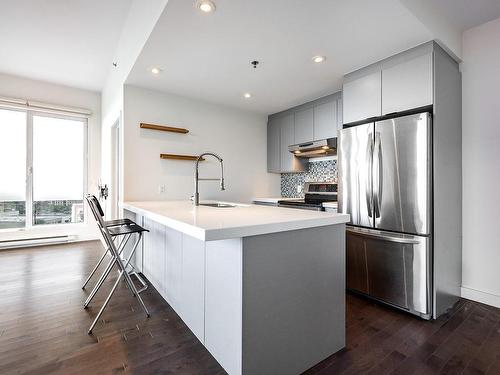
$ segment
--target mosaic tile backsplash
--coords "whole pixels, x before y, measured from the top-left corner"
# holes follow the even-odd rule
[[[282,197],[293,198],[300,198],[304,197],[303,188],[305,182],[331,182],[337,179],[337,160],[327,160],[325,161],[308,162],[308,171],[297,173],[281,173],[281,193]],[[302,188],[300,192],[297,190],[297,186],[301,186]]]

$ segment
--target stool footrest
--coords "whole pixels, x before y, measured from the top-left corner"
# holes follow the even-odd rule
[[[145,281],[134,268],[133,270],[127,273],[131,276],[133,276],[132,275],[136,277],[139,282],[142,286],[142,288],[137,290],[137,293],[141,293],[146,290],[148,289],[148,285]]]

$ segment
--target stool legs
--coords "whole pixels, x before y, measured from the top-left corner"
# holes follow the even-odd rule
[[[103,273],[99,279],[91,292],[83,305],[85,309],[90,303],[100,288],[111,271],[114,265],[117,260],[111,251],[112,255],[112,259],[108,263]],[[121,241],[118,255],[122,253],[131,236],[132,235],[128,235]]]
[[[93,269],[85,281],[82,287],[82,289],[85,289],[86,286],[95,273],[110,250],[109,247],[105,249],[105,250],[98,262]],[[119,249],[122,245],[123,244],[124,238],[122,238],[120,243],[118,246]]]
[[[143,301],[131,279],[126,269],[128,266],[142,237],[142,233],[140,233],[139,237],[134,245],[132,250],[124,265],[121,260],[116,258],[119,254],[113,249],[115,253],[115,259],[113,261],[113,265],[116,261],[120,269],[120,273],[112,289],[106,299],[103,305],[95,318],[88,331],[89,334],[91,334],[93,329],[97,323],[108,304],[118,285],[122,277],[124,277],[126,282],[133,292],[138,299],[148,318],[150,316],[149,312],[146,307]]]

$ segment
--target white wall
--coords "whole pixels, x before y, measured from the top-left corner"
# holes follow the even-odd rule
[[[500,93],[500,18],[467,31],[463,34],[463,61],[462,65],[463,99],[463,281],[462,296],[500,307],[500,119],[499,115]]]
[[[195,155],[205,151],[210,151],[220,154],[224,160],[226,191],[220,192],[218,182],[200,182],[200,199],[216,199],[245,202],[250,202],[254,196],[276,196],[280,194],[280,176],[267,173],[266,116],[178,96],[126,85],[124,93],[124,200],[151,200],[188,199],[193,193],[193,181],[194,161],[160,160],[160,153],[187,154]],[[170,125],[189,129],[189,134],[178,134],[138,128],[141,122]],[[200,163],[200,177],[219,177],[219,164],[208,157],[207,161]],[[166,191],[162,194],[158,189],[159,185],[165,185]]]
[[[102,161],[101,165],[103,182],[110,185],[112,180],[111,172],[111,128],[119,118],[123,108],[123,85],[156,23],[167,4],[168,0],[133,0],[124,25],[117,48],[115,52],[113,62],[117,63],[116,68],[110,63],[110,68],[102,92]],[[108,201],[107,212],[111,212],[110,202],[112,197]]]
[[[444,49],[455,58],[462,59],[462,32],[454,23],[450,22],[448,15],[439,11],[435,4],[435,0],[399,0],[426,28],[427,28],[433,37],[433,39],[436,39],[440,45]]]
[[[0,74],[0,96],[27,99],[48,103],[89,109],[93,112],[88,121],[88,190],[96,193],[100,170],[100,158],[101,146],[100,142],[101,130],[101,98],[100,93],[63,86],[19,77],[10,75]],[[29,231],[5,233],[0,233],[0,240],[6,240],[14,238],[39,236],[40,235],[76,235],[80,239],[97,238],[97,231],[92,218],[87,224],[74,224],[46,227],[36,227]]]

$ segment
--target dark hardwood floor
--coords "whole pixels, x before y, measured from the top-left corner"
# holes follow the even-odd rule
[[[82,302],[88,293],[79,287],[102,251],[101,243],[95,242],[0,251],[0,374],[107,374],[122,373],[145,374],[221,374],[225,372],[156,291],[151,287],[142,295],[152,315],[148,320],[122,282],[101,321],[94,330],[94,336],[87,335],[86,331],[102,302],[113,280],[109,280],[89,309],[82,309]],[[306,373],[315,374],[500,374],[500,310],[463,299],[447,314],[435,321],[427,322],[352,295],[347,295],[347,348],[325,360]]]

